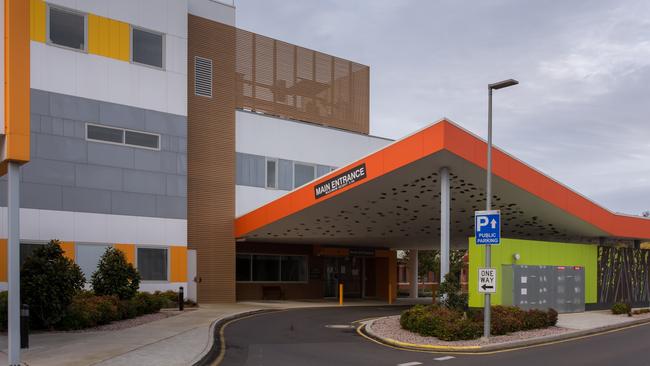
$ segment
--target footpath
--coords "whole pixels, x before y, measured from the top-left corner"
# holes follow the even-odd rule
[[[22,350],[21,359],[26,366],[85,366],[89,365],[106,366],[131,366],[135,365],[178,366],[193,365],[204,357],[212,347],[214,338],[213,328],[220,320],[247,313],[263,310],[274,310],[311,307],[338,306],[338,302],[330,301],[266,301],[262,302],[243,302],[232,304],[203,305],[197,310],[186,311],[181,314],[126,329],[105,331],[55,332],[41,332],[30,335],[30,349]],[[3,334],[0,338],[0,366],[7,365],[7,336]],[[362,306],[385,305],[385,302],[364,301],[360,302],[346,302],[346,306]]]

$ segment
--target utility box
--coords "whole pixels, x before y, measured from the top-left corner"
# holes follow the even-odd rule
[[[502,304],[507,305],[513,305],[525,310],[532,309],[544,309],[552,308],[561,313],[576,312],[584,311],[584,268],[571,266],[542,266],[520,265],[503,265],[502,270]]]

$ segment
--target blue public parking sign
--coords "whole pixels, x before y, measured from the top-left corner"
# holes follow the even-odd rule
[[[500,227],[500,210],[491,210],[489,211],[475,211],[475,234],[476,244],[485,245],[493,245],[500,244],[500,236],[501,232]]]

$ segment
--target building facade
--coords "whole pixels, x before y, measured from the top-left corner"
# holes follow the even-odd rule
[[[352,160],[386,145],[389,140],[369,136],[369,67],[236,28],[234,3],[208,0],[118,1],[29,0],[28,18],[29,34],[29,161],[21,169],[20,214],[20,253],[22,261],[35,248],[53,239],[60,240],[66,255],[80,265],[88,281],[107,246],[120,248],[142,274],[142,291],[189,288],[189,296],[202,301],[236,301],[238,289],[247,298],[263,297],[250,289],[265,281],[236,284],[235,258],[241,258],[234,237],[234,219]],[[0,288],[7,288],[7,256],[0,257]],[[0,205],[7,206],[7,180],[0,181]],[[302,261],[304,249],[285,251],[296,255],[290,261]],[[240,248],[248,255],[266,255],[247,248]],[[7,241],[0,241],[0,252],[6,253]],[[7,235],[6,225],[0,227],[0,238]],[[6,222],[6,208],[0,212]],[[282,283],[271,278],[266,283]]]

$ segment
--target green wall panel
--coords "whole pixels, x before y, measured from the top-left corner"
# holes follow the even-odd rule
[[[492,295],[491,300],[492,305],[501,305],[502,299],[501,266],[514,264],[527,265],[572,266],[583,266],[585,270],[585,303],[597,303],[597,269],[598,245],[592,245],[563,243],[501,238],[501,244],[492,246],[492,267],[497,269],[497,293]],[[469,306],[474,307],[484,307],[484,295],[478,293],[477,285],[478,279],[478,268],[484,266],[485,260],[485,245],[475,245],[475,237],[469,237]],[[515,262],[513,255],[519,252],[521,259]]]

